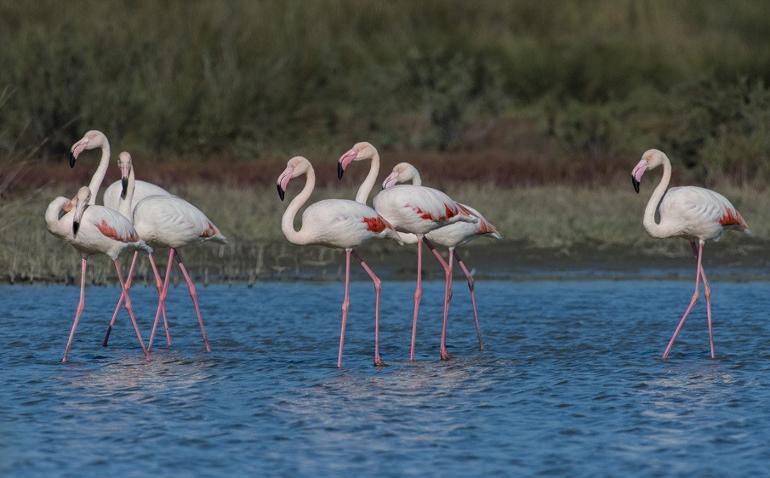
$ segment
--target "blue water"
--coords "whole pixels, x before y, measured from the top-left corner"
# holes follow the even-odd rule
[[[174,343],[171,349],[160,346],[149,363],[143,360],[124,314],[115,331],[109,349],[99,344],[118,290],[104,287],[89,288],[86,311],[68,365],[59,364],[79,291],[73,287],[20,286],[0,288],[0,476],[243,476],[247,473],[276,476],[376,476],[601,475],[766,474],[770,450],[770,283],[713,283],[717,360],[709,360],[704,306],[697,306],[668,362],[658,358],[691,294],[691,283],[682,281],[480,282],[478,295],[487,350],[477,351],[467,290],[457,284],[449,332],[452,361],[438,361],[441,283],[427,283],[418,339],[418,362],[407,362],[412,283],[386,282],[383,291],[383,356],[388,366],[379,370],[372,366],[372,291],[368,283],[354,282],[344,370],[335,369],[341,290],[339,283],[282,283],[201,288],[202,308],[213,347],[212,354],[204,354],[185,287],[172,289],[169,305]],[[132,293],[145,336],[153,309],[154,291],[141,286]]]

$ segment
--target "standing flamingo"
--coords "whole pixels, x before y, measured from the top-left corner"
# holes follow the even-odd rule
[[[134,204],[133,223],[139,236],[147,243],[159,247],[169,248],[169,253],[166,273],[159,296],[158,306],[147,348],[151,351],[161,312],[165,312],[165,303],[174,260],[175,260],[187,283],[203,339],[205,350],[211,352],[199,306],[197,291],[180,254],[178,249],[188,246],[210,241],[226,244],[227,240],[205,214],[196,207],[183,199],[173,196],[148,196]],[[123,178],[129,185],[129,190],[135,182],[132,162],[129,153],[121,153],[121,166]],[[128,207],[125,203],[132,204],[130,198],[124,198],[122,207]],[[164,323],[169,344],[170,338],[167,323]],[[157,276],[154,264],[150,255],[150,261]],[[114,315],[109,327],[114,326]]]
[[[417,326],[417,322],[422,294],[422,245],[425,234],[433,230],[459,221],[468,222],[478,222],[477,218],[467,209],[442,192],[428,187],[412,185],[398,185],[380,192],[373,199],[374,209],[398,231],[415,234],[417,238],[417,282],[415,290],[410,355],[410,360],[414,362]],[[348,151],[341,156],[338,162],[338,175],[340,179],[348,166],[354,161],[371,160],[370,173],[356,196],[356,200],[365,199],[371,187],[368,183],[372,171],[379,167],[379,153],[370,143],[363,142],[356,144]],[[444,270],[448,270],[448,266],[439,254],[434,254]],[[430,241],[424,241],[432,251],[434,248]]]
[[[467,222],[457,222],[428,232],[425,237],[431,242],[448,248],[448,265],[445,269],[445,281],[444,310],[440,350],[441,359],[447,360],[449,355],[446,349],[446,338],[449,304],[452,297],[452,278],[454,257],[465,274],[470,293],[477,335],[480,350],[483,350],[483,343],[477,311],[474,280],[470,272],[455,249],[457,246],[465,244],[481,236],[487,236],[502,239],[501,235],[493,225],[476,210],[466,205],[462,205],[467,209],[479,220],[475,223]],[[422,182],[418,170],[411,164],[403,162],[396,165],[383,183],[383,188],[387,189],[397,184],[411,181],[413,185],[420,186]],[[418,239],[412,234],[402,234],[405,243],[415,243]],[[433,248],[433,253],[439,257],[439,252]]]
[[[100,186],[106,174],[110,159],[110,144],[105,134],[97,130],[88,130],[82,138],[71,146],[69,162],[70,167],[74,167],[78,158],[86,150],[101,149],[101,157],[97,168],[88,186],[92,193],[90,204],[95,204]],[[165,189],[144,181],[136,181],[133,198],[129,203],[129,211],[123,213],[125,217],[131,219],[134,206],[144,198],[150,196],[172,196]],[[113,182],[107,189],[102,197],[104,206],[118,212],[121,207],[121,196],[125,196],[127,179],[124,175],[121,180]],[[132,278],[137,259],[138,251],[135,251],[130,263],[128,278],[125,287],[130,290],[132,283]],[[153,260],[150,254],[150,260],[156,280],[156,288],[160,294],[162,286]],[[114,312],[111,324],[114,324],[116,317],[125,298],[122,293]],[[112,329],[110,326],[103,341],[103,347],[108,345],[109,335]],[[164,325],[167,324],[165,309],[163,311]],[[167,342],[170,343],[170,337],[167,332]]]
[[[719,239],[724,229],[733,228],[749,232],[747,223],[733,205],[722,194],[706,189],[692,186],[668,188],[671,177],[671,164],[669,159],[662,151],[651,149],[643,154],[641,159],[631,173],[633,187],[638,194],[641,179],[646,171],[663,165],[663,175],[661,181],[654,190],[645,210],[643,224],[649,235],[656,238],[681,237],[690,241],[694,253],[697,258],[695,289],[689,305],[677,326],[663,354],[663,360],[667,359],[676,338],[699,296],[699,280],[703,279],[707,309],[707,315],[710,350],[710,358],[715,359],[715,350],[712,331],[711,292],[702,264],[702,258],[705,241]],[[655,221],[656,210],[659,214],[660,222]]]
[[[397,238],[397,234],[391,225],[373,209],[356,201],[337,199],[323,200],[312,204],[305,209],[302,215],[302,224],[300,230],[294,230],[294,220],[297,213],[310,197],[315,185],[315,175],[313,167],[307,159],[298,155],[289,160],[286,168],[277,179],[277,188],[280,199],[283,200],[287,186],[291,179],[306,175],[306,182],[304,188],[289,204],[282,217],[282,231],[289,242],[300,245],[322,245],[328,247],[345,249],[346,265],[345,285],[337,366],[341,368],[347,319],[349,308],[350,270],[351,254],[355,255],[361,266],[375,284],[375,341],[374,362],[377,367],[383,365],[379,350],[379,308],[381,281],[358,253],[353,249],[369,239],[390,237]]]
[[[133,221],[133,216],[132,205],[137,204],[133,200],[136,184],[134,171],[130,154],[124,151],[119,154],[118,165],[121,172],[121,180],[122,190],[119,195],[119,212],[127,218]],[[114,310],[114,311],[103,341],[104,348],[108,345],[109,338],[121,307],[126,296],[122,293]],[[155,262],[151,252],[147,255],[150,263],[159,297],[162,291],[162,282]],[[126,291],[130,290],[133,278],[138,251],[135,251],[130,266],[125,285]],[[161,309],[163,317],[164,328],[166,335],[167,344],[171,345],[171,340],[165,308],[165,305]]]
[[[99,253],[107,255],[112,259],[122,290],[132,324],[143,352],[147,357],[147,352],[135,319],[131,302],[123,280],[118,257],[124,250],[144,250],[151,253],[150,247],[142,241],[128,219],[116,211],[102,206],[90,205],[91,193],[89,187],[82,187],[72,200],[59,196],[49,204],[45,214],[48,231],[69,243],[82,254],[80,296],[74,319],[62,360],[66,362],[76,329],[85,305],[85,281],[88,255]]]

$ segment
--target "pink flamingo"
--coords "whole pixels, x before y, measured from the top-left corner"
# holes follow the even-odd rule
[[[465,222],[457,222],[428,232],[425,237],[431,242],[448,248],[448,264],[446,264],[438,251],[433,249],[434,253],[445,268],[445,281],[444,310],[440,350],[441,360],[447,360],[449,355],[446,349],[446,338],[449,304],[452,297],[452,279],[454,258],[456,257],[458,264],[464,272],[470,292],[477,335],[480,350],[483,350],[483,343],[477,311],[474,280],[470,272],[455,249],[458,245],[463,245],[481,236],[487,236],[502,240],[502,237],[495,227],[476,210],[466,205],[462,205],[478,219],[477,223]],[[383,188],[387,189],[397,184],[409,182],[417,186],[421,186],[421,178],[417,169],[409,163],[403,162],[396,165],[391,173],[383,183]],[[405,243],[416,243],[417,237],[412,234],[400,234]]]
[[[101,157],[97,168],[89,184],[89,188],[92,192],[90,203],[95,204],[99,188],[106,174],[110,159],[110,144],[105,134],[97,130],[88,130],[82,138],[71,146],[69,162],[70,167],[74,167],[78,158],[86,150],[101,149]],[[128,202],[129,210],[123,213],[126,218],[131,218],[134,206],[143,199],[149,196],[172,196],[165,189],[144,181],[136,181],[132,201]],[[107,189],[103,196],[104,206],[118,212],[121,208],[121,197],[126,195],[127,177],[123,176],[121,180],[113,182]],[[136,264],[138,251],[135,251],[130,264],[128,277],[125,289],[131,290],[133,273]],[[156,289],[160,295],[162,286],[152,255],[148,255],[156,280]],[[125,298],[122,293],[109,324],[114,324],[118,313]],[[109,326],[102,345],[107,346],[112,326]],[[164,325],[167,325],[166,313],[164,308],[163,313]],[[170,336],[167,331],[166,342],[170,344]]]
[[[415,290],[410,355],[410,360],[415,361],[415,347],[419,307],[422,296],[422,244],[427,233],[433,230],[459,221],[476,223],[478,219],[466,208],[453,200],[443,192],[423,186],[409,185],[399,185],[383,190],[373,198],[374,209],[398,231],[415,234],[417,238],[417,282]],[[340,157],[338,164],[338,177],[342,177],[347,167],[354,161],[371,160],[370,172],[355,199],[365,201],[368,194],[367,188],[372,189],[368,184],[373,172],[379,170],[379,153],[370,143],[363,142],[357,144]],[[444,268],[448,267],[439,254],[434,254]],[[435,250],[430,241],[424,241],[431,250]]]
[[[342,367],[345,332],[349,309],[350,269],[351,255],[355,255],[361,266],[374,283],[375,293],[375,341],[374,362],[377,367],[383,365],[379,350],[379,307],[381,287],[381,281],[365,261],[354,249],[369,239],[390,237],[397,238],[397,234],[391,225],[373,209],[356,201],[337,199],[322,200],[312,204],[305,209],[302,215],[302,224],[300,230],[294,230],[294,220],[297,213],[310,197],[315,185],[315,174],[311,164],[305,157],[297,156],[289,160],[286,168],[277,179],[277,188],[280,199],[283,200],[288,183],[295,178],[306,175],[305,187],[289,204],[282,217],[282,231],[289,242],[300,245],[322,245],[328,247],[345,249],[346,259],[345,285],[337,366]]]
[[[671,176],[671,164],[669,159],[662,151],[651,149],[643,154],[641,159],[631,173],[633,186],[638,194],[641,179],[646,171],[663,165],[663,175],[661,181],[654,190],[645,210],[643,224],[649,235],[656,238],[681,237],[690,241],[694,254],[697,258],[695,289],[689,305],[677,326],[663,354],[663,360],[667,359],[676,338],[699,296],[699,282],[702,278],[705,292],[710,350],[710,358],[715,359],[715,350],[712,331],[711,292],[702,264],[702,258],[705,241],[719,239],[724,229],[733,228],[749,232],[747,223],[733,205],[722,194],[706,189],[692,186],[668,188]],[[660,222],[655,221],[656,210],[659,214]]]
[[[81,270],[80,297],[75,316],[63,357],[61,362],[66,362],[76,329],[85,305],[85,281],[88,255],[101,253],[110,257],[114,264],[117,276],[126,299],[126,306],[134,329],[143,352],[147,357],[147,352],[135,319],[130,299],[123,280],[118,257],[124,250],[144,250],[151,253],[151,248],[140,239],[136,231],[128,220],[118,212],[102,206],[90,205],[91,193],[89,187],[82,187],[72,200],[59,196],[48,205],[45,215],[48,231],[72,245],[82,255]]]
[[[206,351],[211,352],[199,306],[199,301],[196,289],[179,252],[180,248],[210,241],[226,244],[227,240],[205,214],[196,207],[183,199],[173,196],[148,196],[134,204],[129,197],[121,200],[121,207],[128,209],[133,204],[133,223],[139,236],[146,242],[157,247],[169,248],[169,254],[165,277],[160,291],[158,306],[148,344],[148,351],[152,349],[160,314],[164,312],[164,325],[169,345],[170,343],[169,327],[165,321],[165,303],[174,259],[188,284],[188,290],[192,300]],[[120,163],[123,179],[130,192],[135,185],[134,171],[130,155],[126,153],[121,153]],[[158,282],[160,278],[151,255],[149,257]],[[114,315],[109,327],[114,326]]]

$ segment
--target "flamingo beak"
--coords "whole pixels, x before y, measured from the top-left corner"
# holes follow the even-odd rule
[[[637,194],[641,189],[639,188],[642,177],[648,168],[648,164],[646,160],[642,159],[633,169],[631,175],[632,184]]]
[[[74,144],[71,149],[69,159],[70,168],[74,168],[76,160],[79,156],[86,148],[88,141],[87,139],[82,139]]]
[[[338,161],[338,166],[337,171],[338,175],[338,179],[342,178],[345,170],[350,164],[353,161],[357,158],[358,154],[355,149],[351,149],[342,155]]]
[[[125,200],[127,195],[129,179],[130,169],[129,165],[121,163],[120,165],[121,173],[121,185],[122,187],[120,195],[121,199]]]
[[[284,171],[279,177],[277,181],[277,189],[280,200],[283,201],[285,196],[285,192],[289,182],[292,179],[293,169],[292,167],[287,167]]]
[[[396,175],[396,173],[391,173],[384,181],[382,185],[383,190],[394,186],[398,183]]]

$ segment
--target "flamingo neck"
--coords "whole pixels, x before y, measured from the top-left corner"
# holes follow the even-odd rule
[[[309,243],[307,236],[301,229],[298,231],[294,229],[294,220],[298,211],[307,201],[313,192],[315,184],[315,174],[312,166],[309,166],[306,175],[306,182],[301,192],[291,201],[283,214],[281,228],[286,238],[292,243],[300,245]]]
[[[669,158],[664,156],[663,163],[663,175],[658,185],[654,190],[647,204],[644,215],[643,224],[648,233],[653,237],[663,238],[671,236],[668,229],[661,224],[656,222],[655,215],[660,203],[668,188],[670,182],[672,170]],[[662,223],[665,218],[661,218]]]
[[[91,197],[89,201],[89,205],[95,205],[98,191],[105,176],[109,165],[110,155],[110,144],[105,136],[101,151],[101,158],[97,169],[91,179],[89,186],[91,193]]]
[[[127,191],[125,199],[120,198],[119,208],[119,212],[131,222],[133,223],[133,220],[131,207],[133,199],[135,187],[135,173],[132,166],[129,172],[127,187]]]
[[[360,186],[354,201],[364,204],[366,204],[369,196],[376,182],[379,173],[380,163],[380,158],[376,149],[371,159],[370,170],[361,186]]]
[[[63,197],[57,197],[47,207],[45,214],[45,219],[48,231],[59,237],[65,237],[67,234],[67,227],[60,218],[60,214],[63,208],[70,200]]]
[[[412,185],[417,186],[421,186],[422,184],[421,177],[419,173],[420,172],[415,171],[412,180]]]

